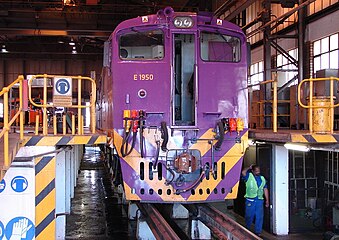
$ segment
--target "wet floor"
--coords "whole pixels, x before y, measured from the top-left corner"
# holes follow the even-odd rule
[[[71,214],[67,216],[66,239],[99,239],[97,240],[104,239],[135,239],[135,235],[131,226],[129,225],[125,207],[121,202],[117,189],[112,186],[109,175],[105,168],[98,148],[86,148],[84,157],[80,167],[79,174],[77,181],[77,185],[75,189],[75,196],[71,204]]]
[[[117,189],[111,184],[110,177],[101,158],[99,148],[86,148],[85,154],[81,164],[77,181],[77,185],[75,189],[75,196],[72,200],[71,210],[71,214],[67,216],[66,239],[102,240],[100,239],[132,240],[136,239],[135,230],[135,222],[128,222],[126,205],[121,204],[121,197]],[[278,240],[301,239],[323,239],[322,233],[292,234],[285,236],[274,236],[265,232],[262,239]],[[219,203],[214,207],[226,211],[224,203]]]

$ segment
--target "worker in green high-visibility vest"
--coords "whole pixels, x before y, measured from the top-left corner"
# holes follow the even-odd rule
[[[245,218],[246,228],[250,229],[251,225],[255,218],[255,234],[260,235],[262,231],[263,221],[263,213],[264,215],[263,206],[265,200],[265,206],[269,208],[269,196],[266,179],[260,174],[260,167],[256,165],[251,165],[251,166],[242,170],[242,178],[246,184],[246,192],[245,196],[246,200],[245,203]]]

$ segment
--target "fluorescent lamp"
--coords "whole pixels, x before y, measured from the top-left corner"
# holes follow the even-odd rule
[[[309,152],[310,150],[309,146],[300,144],[291,143],[287,143],[283,145],[285,146],[284,147],[289,150],[292,150],[305,152]]]
[[[2,47],[1,52],[4,53],[8,53],[8,52],[5,45],[2,45]]]

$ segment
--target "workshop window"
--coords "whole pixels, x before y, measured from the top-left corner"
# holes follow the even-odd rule
[[[298,76],[298,70],[297,66],[290,61],[289,61],[287,57],[283,56],[282,54],[278,54],[277,57],[278,80],[278,87],[282,86],[287,83],[290,82],[289,86],[296,85],[298,82],[297,74]],[[296,64],[298,60],[298,49],[296,48],[288,51],[289,56],[296,60]]]
[[[253,90],[259,90],[260,88],[259,82],[263,81],[264,77],[263,61],[261,61],[256,63],[255,63],[251,65],[250,69],[250,73],[248,85],[253,88],[251,89]]]
[[[337,69],[339,68],[339,64],[338,60],[339,56],[339,34],[337,33],[332,35],[318,40],[313,43],[314,55],[313,64],[314,62],[314,73],[315,73],[320,70],[325,69]]]

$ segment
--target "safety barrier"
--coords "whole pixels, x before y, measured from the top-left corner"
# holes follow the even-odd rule
[[[4,173],[8,168],[10,166],[11,162],[9,151],[9,134],[10,128],[15,121],[19,118],[20,130],[20,140],[24,139],[23,138],[24,129],[23,112],[22,110],[23,106],[23,82],[24,78],[21,74],[15,81],[8,86],[3,88],[1,92],[0,91],[0,96],[3,96],[3,128],[1,132],[0,133],[0,139],[4,138],[3,139],[4,145],[4,150],[3,148],[4,154],[4,164],[0,172],[0,181],[3,177]],[[17,85],[19,85],[19,106],[18,110],[14,116],[10,119],[9,118],[9,97],[8,93],[12,88]]]
[[[90,112],[91,116],[90,121],[90,125],[91,133],[95,133],[96,125],[95,105],[96,97],[96,83],[92,78],[79,76],[60,76],[44,74],[38,75],[33,75],[28,82],[28,95],[30,103],[34,106],[42,109],[43,116],[42,123],[42,131],[43,135],[47,135],[48,133],[47,112],[47,108],[61,107],[74,108],[78,109],[78,122],[77,120],[78,129],[77,134],[80,135],[84,134],[84,120],[82,115],[81,110],[85,108],[90,108]],[[54,86],[57,79],[63,80],[70,79],[70,81],[77,80],[78,84],[77,100],[77,104],[74,105],[72,102],[72,89],[70,92],[70,100],[65,100],[61,99],[61,103],[54,102],[55,95],[53,98],[53,104],[47,104],[48,96],[47,84],[48,79],[54,79]],[[35,103],[32,99],[32,82],[37,79],[43,79],[43,103],[39,104]],[[81,104],[82,94],[82,81],[91,81],[91,86],[90,105],[86,106]],[[53,132],[55,136],[57,133],[57,119],[55,114],[53,117]],[[72,127],[72,135],[75,135],[75,117],[76,116],[72,115],[71,123]],[[66,134],[66,115],[63,115],[62,122],[63,130],[63,134]],[[37,114],[36,119],[36,125],[35,132],[38,136],[39,124],[39,117]]]
[[[259,114],[261,113],[257,114],[259,115],[253,114],[253,116],[260,117],[273,117],[273,132],[277,132],[277,121],[278,115],[277,108],[278,110],[277,84],[276,73],[273,80],[268,80],[260,82],[259,84],[253,85],[251,86],[270,84],[268,83],[272,83],[273,87],[273,100],[261,100],[257,102],[257,103],[261,105],[263,104],[272,103],[272,114],[274,115]],[[284,100],[279,100],[279,102],[282,102]],[[258,108],[261,109],[261,107]],[[280,115],[278,116],[283,116],[281,115]]]
[[[66,135],[66,121],[70,127],[71,125],[71,135],[84,135],[84,118],[81,111],[85,108],[90,108],[90,131],[93,135],[96,130],[96,117],[95,112],[96,90],[96,83],[92,78],[79,76],[60,76],[44,74],[32,76],[28,83],[28,99],[31,105],[42,109],[42,136],[51,135],[58,135],[57,126],[57,118],[55,114],[53,116],[53,133],[48,133],[47,109],[49,108],[62,107],[73,108],[77,109],[78,120],[77,121],[77,133],[76,130],[76,123],[74,113],[68,120],[65,115],[62,116],[62,128],[62,134]],[[15,81],[8,86],[3,88],[0,93],[0,97],[3,96],[3,127],[0,133],[0,140],[3,140],[4,152],[3,157],[4,161],[2,166],[0,165],[0,182],[3,178],[5,173],[10,166],[12,160],[15,156],[16,152],[10,154],[9,134],[11,127],[14,123],[19,123],[20,127],[20,140],[17,144],[22,144],[24,139],[24,109],[27,104],[27,100],[23,100],[27,91],[27,86],[23,76],[21,74]],[[54,79],[64,80],[63,85],[67,79],[71,82],[76,79],[77,83],[77,104],[72,104],[72,83],[68,89],[69,95],[66,102],[64,96],[60,96],[59,102],[54,102],[54,95],[53,98],[53,103],[49,104],[47,103],[48,97],[48,86],[47,79]],[[32,82],[38,79],[42,79],[44,83],[40,85],[43,89],[43,100],[41,104],[37,103],[32,100]],[[89,81],[91,85],[90,101],[90,105],[82,105],[82,81]],[[11,100],[9,92],[14,89],[18,89],[18,97],[19,101],[15,111],[10,113],[9,104]],[[39,135],[39,123],[40,125],[39,115],[37,115],[35,121],[35,135]],[[93,142],[91,137],[87,142]]]
[[[339,81],[339,78],[333,77],[327,78],[317,78],[305,79],[299,83],[298,88],[298,102],[300,106],[309,110],[308,117],[309,115],[309,129],[310,133],[314,133],[314,126],[317,126],[316,132],[323,133],[333,133],[334,117],[334,108],[339,106],[339,103],[334,104],[335,100],[334,93],[334,81]],[[324,82],[329,81],[330,83],[329,96],[313,96],[314,90],[314,82]],[[307,83],[309,83],[309,87],[308,96],[304,97],[309,101],[306,106],[302,101],[303,94],[302,93],[302,86]],[[316,115],[317,119],[314,118],[314,113],[318,114]],[[320,109],[320,111],[315,112],[316,109]],[[313,120],[317,120],[315,125],[315,121]],[[328,127],[326,123],[329,123]]]

